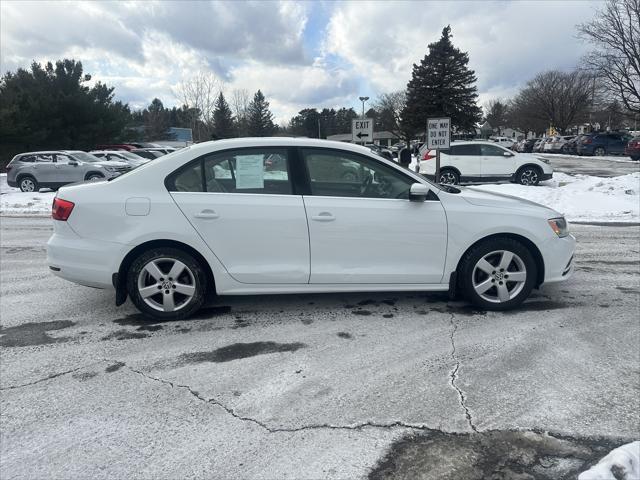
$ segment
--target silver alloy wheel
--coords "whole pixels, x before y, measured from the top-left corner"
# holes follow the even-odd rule
[[[32,179],[28,178],[24,178],[20,183],[20,189],[24,192],[33,192],[35,189],[35,185]]]
[[[450,171],[446,171],[440,174],[440,184],[446,184],[453,185],[457,184],[456,174]]]
[[[526,267],[522,259],[515,253],[505,250],[497,250],[484,255],[475,265],[472,275],[472,282],[475,292],[483,299],[489,302],[496,303],[502,303],[513,299],[523,290],[527,277]]]
[[[138,276],[138,292],[145,303],[155,310],[167,312],[173,312],[181,309],[188,305],[196,292],[195,279],[190,269],[182,261],[172,258],[158,258],[147,263]]]
[[[523,185],[535,185],[538,180],[538,175],[536,169],[530,168],[522,171],[520,178],[520,183]]]
[[[604,156],[606,153],[605,149],[601,147],[599,147],[594,150],[594,155],[597,156]]]
[[[90,181],[97,181],[103,178],[101,175],[90,175],[87,180]]]

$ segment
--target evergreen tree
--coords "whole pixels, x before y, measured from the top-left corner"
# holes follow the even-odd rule
[[[215,104],[213,115],[214,131],[214,136],[218,139],[231,138],[236,136],[232,112],[222,92],[220,92]]]
[[[449,25],[443,29],[440,40],[428,46],[429,52],[418,65],[413,65],[412,79],[408,82],[406,105],[402,115],[403,127],[416,133],[426,130],[426,122],[428,117],[451,117],[451,123],[453,128],[459,131],[469,131],[474,129],[476,123],[480,121],[482,113],[481,109],[477,106],[477,90],[475,85],[476,79],[475,72],[468,68],[469,55],[454,47],[451,41],[451,30]]]
[[[149,106],[143,112],[143,116],[145,128],[145,139],[149,141],[162,140],[169,139],[169,135],[168,130],[170,126],[170,111],[165,108],[161,100],[157,98],[154,98]]]
[[[258,90],[255,94],[253,99],[248,106],[248,132],[249,136],[263,137],[272,135],[275,131],[276,127],[273,121],[273,116],[269,109],[269,104],[260,90]]]

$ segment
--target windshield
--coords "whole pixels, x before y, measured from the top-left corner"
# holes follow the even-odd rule
[[[85,162],[98,162],[102,160],[91,154],[84,152],[80,151],[76,151],[74,152],[68,152],[70,156],[71,156],[75,159]]]

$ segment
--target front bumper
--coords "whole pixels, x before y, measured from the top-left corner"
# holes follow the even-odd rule
[[[576,244],[576,240],[574,236],[570,234],[562,238],[551,238],[544,243],[541,247],[541,252],[543,256],[545,268],[544,283],[551,283],[560,282],[566,280],[572,276],[574,272],[574,257]]]

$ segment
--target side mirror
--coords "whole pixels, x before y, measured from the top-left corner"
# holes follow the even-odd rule
[[[429,188],[425,185],[420,183],[413,183],[410,188],[409,196],[409,200],[416,202],[424,202],[429,192]]]
[[[503,156],[504,155],[506,157],[512,157],[513,155],[512,153],[508,152],[504,152]]]
[[[78,162],[76,161],[70,160],[68,163],[68,165],[77,166],[78,164]]]

